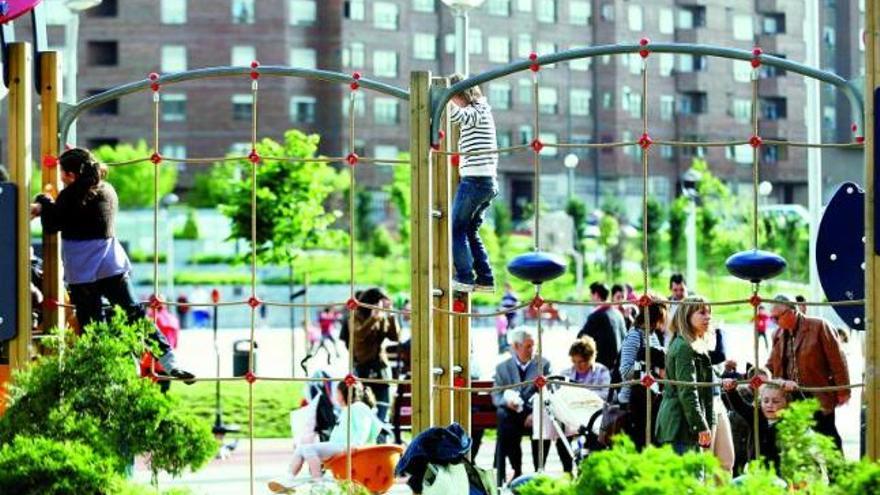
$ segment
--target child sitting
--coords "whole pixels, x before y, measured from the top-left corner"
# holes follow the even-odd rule
[[[497,149],[496,130],[491,108],[477,85],[453,96],[448,112],[449,121],[460,125],[459,152],[467,154],[461,157],[458,169],[461,180],[455,195],[452,207],[452,248],[455,271],[451,289],[460,292],[494,292],[494,278],[486,249],[479,235],[479,230],[486,211],[498,193],[496,178],[498,155],[490,151]],[[450,83],[455,84],[463,80],[463,76],[455,74],[450,77]],[[477,152],[481,154],[466,155]]]

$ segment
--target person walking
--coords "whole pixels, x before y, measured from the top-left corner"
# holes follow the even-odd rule
[[[590,285],[591,301],[599,304],[588,317],[584,325],[576,337],[590,336],[596,342],[597,352],[596,361],[611,369],[615,367],[620,347],[626,333],[626,324],[621,313],[607,304],[609,289],[604,283],[595,282]]]

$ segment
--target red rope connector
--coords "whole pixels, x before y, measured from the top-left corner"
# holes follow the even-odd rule
[[[352,152],[346,156],[346,162],[351,166],[353,166],[357,164],[359,160],[359,156],[356,153]]]
[[[453,380],[453,387],[456,388],[462,388],[466,387],[466,382],[463,376],[455,376]]]
[[[252,384],[257,381],[257,377],[252,371],[248,371],[244,376],[245,380],[246,381],[250,384]]]
[[[358,307],[358,301],[354,298],[349,298],[347,302],[346,301],[346,306],[348,310],[353,311],[357,309]]]
[[[351,91],[355,91],[359,89],[359,80],[361,79],[361,75],[359,72],[355,72],[351,75],[354,80],[350,85]]]
[[[543,375],[539,375],[534,379],[534,383],[537,389],[542,389],[547,384],[547,380]]]
[[[532,52],[529,56],[529,60],[533,62],[530,66],[530,70],[533,72],[538,72],[540,69],[540,65],[536,63],[535,63],[538,57],[536,53]]]
[[[763,376],[757,374],[751,378],[749,382],[749,386],[755,390],[757,391],[765,382]]]
[[[153,152],[151,156],[150,155],[150,160],[153,164],[158,165],[162,162],[163,159],[161,155],[157,152]]]
[[[541,296],[536,294],[530,303],[530,307],[536,311],[540,311],[545,302],[545,301]]]
[[[755,47],[752,51],[753,57],[751,61],[751,65],[753,68],[757,68],[761,66],[761,62],[760,58],[764,51],[759,47]]]
[[[637,304],[640,307],[647,307],[653,302],[651,297],[647,294],[644,294],[638,299]]]
[[[530,145],[533,150],[537,153],[540,153],[544,146],[542,142],[538,139],[537,138],[532,141]]]
[[[865,142],[865,137],[863,136],[857,136],[855,139],[856,142],[861,144]]]
[[[651,388],[656,382],[656,381],[653,376],[649,373],[650,374],[645,374],[640,380],[641,384],[647,389]]]
[[[754,148],[756,148],[760,147],[763,143],[763,141],[761,137],[757,135],[752,135],[749,140],[749,144]]]
[[[251,296],[248,300],[248,304],[251,308],[255,308],[259,307],[262,303],[260,299],[255,296]]]
[[[455,154],[451,156],[451,162],[452,166],[457,167],[459,167],[460,163],[460,158],[461,158],[459,154]]]
[[[151,82],[150,86],[151,90],[155,92],[159,91],[160,87],[160,86],[159,82],[158,84],[159,74],[155,72],[151,72],[148,76],[148,77]]]
[[[652,138],[647,133],[643,133],[639,140],[638,141],[639,146],[643,149],[645,150],[649,149],[653,142]]]
[[[260,75],[258,69],[260,65],[260,64],[257,60],[253,60],[250,65],[251,68],[250,77],[253,81],[258,79]]]
[[[151,295],[149,299],[149,306],[152,310],[157,311],[161,309],[163,304],[162,305],[162,301],[160,297],[156,295]]]
[[[251,163],[255,165],[259,163],[261,159],[261,158],[256,149],[252,148],[249,154],[248,155],[248,159]]]
[[[59,306],[58,300],[53,298],[45,298],[42,304],[43,308],[43,309],[47,310],[52,311],[56,310]]]
[[[750,297],[749,302],[752,307],[757,307],[762,303],[762,299],[759,295],[755,294]]]
[[[211,292],[211,299],[214,304],[217,304],[220,300],[220,294],[219,290],[215,288]]]
[[[644,37],[640,39],[639,44],[642,48],[639,52],[639,54],[643,59],[648,57],[650,53],[650,52],[647,48],[650,42],[649,38],[645,37]]]
[[[456,299],[453,303],[453,311],[457,313],[462,313],[466,312],[466,307],[465,302],[459,299]]]
[[[357,382],[357,378],[352,374],[350,373],[345,376],[345,377],[343,381],[346,385],[346,386],[350,387],[354,386]]]
[[[53,155],[45,155],[42,159],[42,166],[48,168],[55,168],[58,164],[58,158]]]

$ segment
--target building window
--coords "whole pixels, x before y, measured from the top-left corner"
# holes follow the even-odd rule
[[[533,50],[533,43],[531,34],[527,33],[520,33],[517,38],[517,57],[522,59],[528,58]]]
[[[602,5],[601,10],[601,16],[602,20],[607,21],[614,21],[614,3],[607,3]]]
[[[397,77],[397,53],[389,50],[377,50],[373,52],[373,71],[376,76],[383,77]]]
[[[164,45],[161,50],[161,71],[166,73],[183,71],[187,70],[187,51],[185,46],[179,45]]]
[[[532,12],[533,8],[533,0],[515,0],[517,5],[517,9],[521,12]]]
[[[518,102],[521,104],[531,104],[533,97],[533,84],[531,80],[523,78],[518,80],[518,96],[519,94]]]
[[[501,110],[506,110],[511,108],[511,96],[512,92],[510,83],[506,82],[493,82],[489,84],[488,91],[488,99],[493,108]]]
[[[419,12],[434,12],[435,5],[435,0],[413,0],[413,10]]]
[[[253,106],[252,95],[248,94],[234,94],[231,99],[233,112],[233,120],[252,120]]]
[[[397,30],[399,13],[397,4],[385,2],[375,2],[373,6],[373,24],[376,29]]]
[[[660,154],[662,158],[666,159],[670,159],[674,158],[674,149],[672,146],[666,145],[661,145],[660,150]]]
[[[641,109],[642,101],[641,94],[635,93],[629,87],[625,86],[621,89],[621,109],[624,111],[629,113],[632,117],[637,118],[641,117],[642,113],[642,107]]]
[[[638,53],[631,53],[622,55],[622,61],[623,65],[628,66],[630,74],[636,75],[641,73],[641,70],[643,66],[643,60]]]
[[[249,142],[234,142],[229,146],[229,150],[228,154],[236,156],[246,157],[250,153],[252,144]],[[240,177],[240,170],[236,170],[236,177]]]
[[[555,87],[540,86],[538,91],[539,103],[539,111],[543,114],[554,114],[558,113],[558,93]]]
[[[290,99],[289,113],[291,122],[298,123],[315,123],[316,98],[311,96],[292,96]]]
[[[313,25],[316,21],[317,16],[316,3],[314,0],[289,0],[289,24],[296,26],[306,26]]]
[[[115,41],[89,41],[87,44],[87,53],[86,57],[88,65],[93,66],[114,66],[118,65],[118,43]]]
[[[433,34],[425,33],[415,33],[413,36],[413,55],[415,59],[424,60],[434,60],[436,57],[436,38]]]
[[[823,26],[822,36],[823,42],[830,48],[834,47],[836,43],[836,32],[834,28],[829,26]]]
[[[751,111],[752,105],[751,100],[745,99],[733,99],[731,103],[731,114],[735,121],[739,123],[749,123],[751,120]]]
[[[536,17],[539,22],[548,23],[556,23],[556,0],[537,0],[537,8]]]
[[[752,41],[754,37],[754,29],[752,16],[746,15],[735,15],[733,18],[733,36],[735,40],[746,41]]]
[[[670,53],[659,53],[659,71],[660,75],[666,77],[671,76],[674,69],[675,61],[675,55]]]
[[[733,70],[734,80],[737,82],[750,82],[752,75],[752,68],[749,62],[745,61],[733,60],[732,62],[733,66]]]
[[[290,48],[290,66],[308,69],[317,69],[316,50],[309,48]]]
[[[366,105],[364,92],[359,91],[355,91],[350,93],[351,96],[347,96],[343,97],[342,110],[343,117],[348,117],[350,108],[352,104],[351,97],[353,100],[355,115],[362,118],[365,114]]]
[[[399,147],[392,145],[376,145],[374,149],[374,157],[378,159],[395,160],[399,158]],[[377,208],[375,205],[373,209],[384,209],[386,201],[381,194],[373,194],[374,199],[381,200]]]
[[[628,5],[628,22],[629,30],[638,32],[643,30],[643,11],[641,5]]]
[[[690,115],[703,114],[707,112],[707,94],[704,92],[685,92],[680,95],[678,107],[678,113],[682,115]]]
[[[175,143],[167,143],[162,145],[161,150],[161,155],[168,158],[175,159],[186,159],[187,155],[187,150],[185,144]],[[181,163],[179,166],[186,165]]]
[[[827,105],[823,107],[823,126],[832,130],[836,122],[836,108],[833,106],[827,106]]]
[[[568,62],[572,71],[589,71],[592,61],[592,57],[586,57],[584,58],[574,59]],[[569,49],[573,49],[586,48],[581,46],[573,46]]]
[[[482,30],[478,29],[471,28],[469,31],[469,45],[468,50],[470,55],[481,55],[483,52],[483,39]]]
[[[678,29],[692,29],[705,27],[706,23],[706,11],[705,6],[690,6],[686,7],[680,7],[678,11]]]
[[[659,11],[659,29],[660,33],[665,34],[673,34],[675,26],[673,10],[668,8],[661,8]]]
[[[249,67],[252,61],[256,60],[256,52],[254,46],[242,45],[236,45],[232,47],[231,54],[231,65],[238,67]]]
[[[94,115],[119,115],[119,99],[115,98],[90,109],[89,109],[88,113]],[[89,90],[86,95],[90,97],[101,93],[105,91],[105,89],[96,89],[94,90]]]
[[[160,0],[160,19],[163,24],[185,24],[187,21],[187,0]]]
[[[725,148],[725,158],[739,164],[751,164],[753,160],[753,148],[747,144],[742,145],[729,146]]]
[[[107,137],[102,137],[100,138],[90,138],[86,140],[86,145],[89,150],[94,150],[103,146],[108,146],[113,147],[117,146],[120,142],[119,138]]]
[[[785,119],[787,116],[787,102],[785,98],[781,97],[766,97],[760,99],[760,110],[762,118],[768,120],[776,120]]]
[[[570,89],[570,113],[574,116],[586,116],[590,115],[592,94],[590,90],[584,89]]]
[[[679,63],[678,70],[683,73],[694,72],[699,72],[707,70],[707,57],[701,55],[679,54]]]
[[[542,55],[551,54],[556,52],[556,46],[553,42],[541,41],[537,42],[536,51],[538,55]],[[542,66],[548,68],[554,68],[556,64],[549,64]]]
[[[518,130],[519,144],[527,144],[531,143],[534,139],[533,129],[531,125],[521,125]]]
[[[178,93],[163,93],[161,95],[161,110],[162,120],[168,122],[178,122],[186,120],[186,108],[187,98],[186,94]]]
[[[231,15],[233,24],[253,24],[255,21],[255,0],[232,0],[231,5]]]
[[[357,42],[353,42],[347,47],[342,49],[342,63],[344,67],[362,68],[365,64],[365,48],[363,43]]]
[[[510,16],[510,0],[488,0],[486,7],[489,14],[499,16]]]
[[[505,63],[509,62],[510,58],[510,44],[508,38],[504,37],[488,36],[488,58],[490,62]]]
[[[86,10],[85,13],[87,17],[94,18],[112,18],[118,16],[118,4],[117,0],[104,0],[104,1],[93,7]],[[54,10],[50,6],[48,10]]]
[[[776,163],[780,161],[786,161],[788,158],[788,150],[787,146],[773,145],[761,146],[762,162],[767,163]]]
[[[662,121],[669,121],[673,120],[675,107],[675,97],[668,95],[661,95],[660,100],[660,117]]]
[[[603,109],[611,109],[613,105],[613,99],[614,101],[613,93],[611,92],[604,92],[602,96],[602,105]]]
[[[384,97],[376,97],[373,101],[373,110],[375,123],[380,124],[395,124],[399,123],[399,103],[397,99]]]
[[[351,20],[356,20],[360,21],[364,20],[365,16],[365,0],[347,0],[344,4],[344,17]]]
[[[569,20],[571,25],[583,25],[581,26],[589,25],[591,20],[591,3],[584,1],[578,1],[572,0],[569,4]]]
[[[554,145],[558,143],[558,136],[556,133],[544,132],[539,133],[539,138],[543,144],[547,144]],[[557,147],[553,146],[545,146],[540,152],[540,156],[544,156],[553,157],[558,155],[558,151]]]
[[[781,13],[776,13],[772,14],[764,14],[763,19],[763,34],[783,34],[786,32],[785,19],[785,14]]]
[[[496,136],[498,148],[507,148],[512,146],[512,137],[510,131],[498,131]]]

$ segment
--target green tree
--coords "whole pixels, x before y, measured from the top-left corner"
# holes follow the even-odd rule
[[[602,219],[607,222],[606,217],[610,217],[614,219],[614,227],[609,230],[616,236],[616,240],[611,244],[603,243],[601,244],[606,247],[606,259],[607,265],[606,269],[608,278],[617,277],[622,271],[622,267],[627,239],[625,235],[625,230],[620,227],[627,224],[628,220],[626,216],[624,204],[617,197],[606,197],[603,202],[602,206],[602,210],[605,214]],[[600,220],[600,232],[602,227]]]
[[[502,200],[495,200],[492,205],[492,212],[494,231],[496,237],[502,254],[507,251],[507,247],[513,231],[513,222],[511,212],[506,202]]]
[[[647,230],[649,273],[654,277],[659,276],[662,272],[663,268],[662,263],[661,234],[661,229],[666,217],[666,212],[661,203],[655,197],[649,197],[647,204]],[[644,231],[644,224],[641,229]]]
[[[196,217],[196,213],[194,209],[188,209],[186,219],[184,226],[180,229],[174,232],[174,239],[195,240],[199,240],[199,230]]]
[[[92,151],[102,163],[116,163],[145,158],[135,163],[109,167],[107,179],[116,189],[119,199],[120,208],[143,208],[153,205],[154,199],[154,175],[156,167],[148,158],[152,152],[144,141],[140,140],[135,146],[124,142],[114,146],[104,145]],[[159,182],[158,195],[160,199],[165,195],[173,191],[177,180],[177,168],[174,163],[164,162],[158,165],[159,175]]]
[[[367,243],[371,240],[376,226],[371,214],[372,210],[373,192],[366,189],[358,189],[355,194],[355,237],[358,242]]]
[[[278,160],[264,160],[257,164],[256,214],[256,246],[252,247],[264,263],[289,264],[304,249],[319,247],[336,250],[347,242],[346,233],[331,227],[343,215],[339,210],[328,210],[327,205],[332,196],[344,190],[347,183],[347,171],[338,171],[324,163],[304,161],[290,162]],[[250,163],[243,160],[235,164],[244,174],[245,180],[235,181],[230,177],[229,193],[222,198],[221,211],[232,220],[231,238],[251,240],[251,196]],[[257,144],[257,152],[262,156],[280,156],[303,159],[315,157],[320,139],[318,135],[307,135],[297,130],[287,130],[282,143],[266,138]],[[226,167],[225,170],[235,173],[236,167]]]
[[[615,250],[619,248],[621,235],[618,219],[612,215],[604,214],[599,222],[599,237],[598,241],[604,252],[606,278],[609,279],[613,278],[614,273],[613,262],[614,264]]]
[[[565,212],[572,218],[574,225],[576,237],[574,240],[574,249],[581,252],[581,245],[582,241],[586,235],[587,219],[587,207],[584,201],[577,198],[572,198],[566,203]]]
[[[385,191],[389,193],[390,199],[396,210],[399,218],[398,231],[400,243],[408,253],[410,238],[411,198],[411,169],[409,165],[396,165],[393,169],[393,176],[392,183],[385,187]],[[409,154],[407,153],[400,153],[400,159],[409,160]]]
[[[673,271],[681,271],[684,267],[685,252],[684,237],[690,200],[683,196],[678,196],[671,204],[669,210],[669,262]]]

